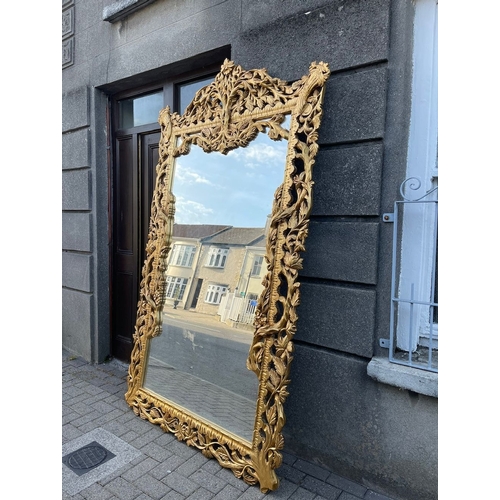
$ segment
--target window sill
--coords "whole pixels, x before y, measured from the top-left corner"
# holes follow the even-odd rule
[[[103,20],[108,22],[113,23],[122,19],[145,6],[149,4],[154,2],[156,0],[117,0],[104,7],[103,12]]]
[[[382,383],[404,389],[410,390],[414,392],[432,397],[438,398],[438,374],[434,372],[430,372],[414,368],[392,363],[386,358],[374,358],[368,363],[367,373],[370,377]]]

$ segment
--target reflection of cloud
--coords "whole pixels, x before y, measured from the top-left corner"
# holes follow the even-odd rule
[[[175,180],[178,182],[187,184],[194,183],[200,183],[209,185],[213,185],[209,180],[190,169],[185,167],[178,163],[176,166],[175,176]]]
[[[188,224],[204,223],[206,218],[214,213],[213,210],[196,201],[188,200],[180,196],[176,200],[175,223]]]
[[[276,160],[285,162],[284,161],[286,154],[286,142],[278,142],[275,144],[251,144],[245,148],[243,148],[231,151],[227,156],[231,155],[237,158],[241,158],[245,160],[251,160],[250,162],[246,161],[245,165],[250,168],[254,168],[257,166],[254,162],[267,164]]]
[[[267,162],[273,159],[283,159],[283,148],[281,147],[269,145],[258,145],[252,144],[244,149],[242,151],[245,157],[246,158],[255,160],[259,162]]]

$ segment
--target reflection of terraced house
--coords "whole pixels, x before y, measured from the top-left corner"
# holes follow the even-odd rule
[[[261,240],[258,245],[250,246],[246,246],[240,273],[238,283],[234,291],[228,292],[222,299],[218,311],[221,321],[233,326],[239,324],[252,325],[254,317],[257,301],[263,289],[262,282],[266,272],[265,255],[265,240]]]
[[[264,228],[246,228],[232,227],[211,237],[203,238],[200,257],[195,277],[198,294],[193,296],[190,307],[205,314],[217,314],[222,300],[225,294],[232,293],[239,287],[242,269],[246,262],[247,246],[264,245]]]
[[[173,234],[173,244],[168,261],[168,265],[166,273],[166,285],[165,289],[166,307],[170,306],[184,308],[186,304],[186,299],[190,296],[197,265],[199,261],[202,247],[202,239],[205,237],[210,237],[229,228],[229,226],[209,225],[195,225],[175,224]]]

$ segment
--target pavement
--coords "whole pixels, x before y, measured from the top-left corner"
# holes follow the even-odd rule
[[[179,441],[171,434],[165,433],[157,426],[136,416],[125,401],[127,365],[114,359],[102,364],[91,364],[63,349],[62,354],[62,500],[256,500],[260,499],[323,500],[391,500],[390,498],[337,475],[330,471],[288,453],[283,453],[283,464],[276,472],[280,479],[280,486],[276,491],[262,494],[257,486],[250,486],[234,476],[231,471],[220,466],[216,460],[206,458],[197,450]]]

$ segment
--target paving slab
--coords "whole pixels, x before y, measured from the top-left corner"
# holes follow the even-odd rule
[[[196,450],[179,441],[175,437],[135,415],[123,398],[127,389],[127,365],[116,360],[95,366],[63,350],[62,355],[62,457],[96,443],[110,452],[113,456],[81,473],[62,463],[62,500],[263,500],[391,500],[390,498],[340,476],[329,470],[285,452],[282,465],[277,471],[281,483],[278,490],[264,494],[255,486],[249,486],[214,460],[208,459]]]

